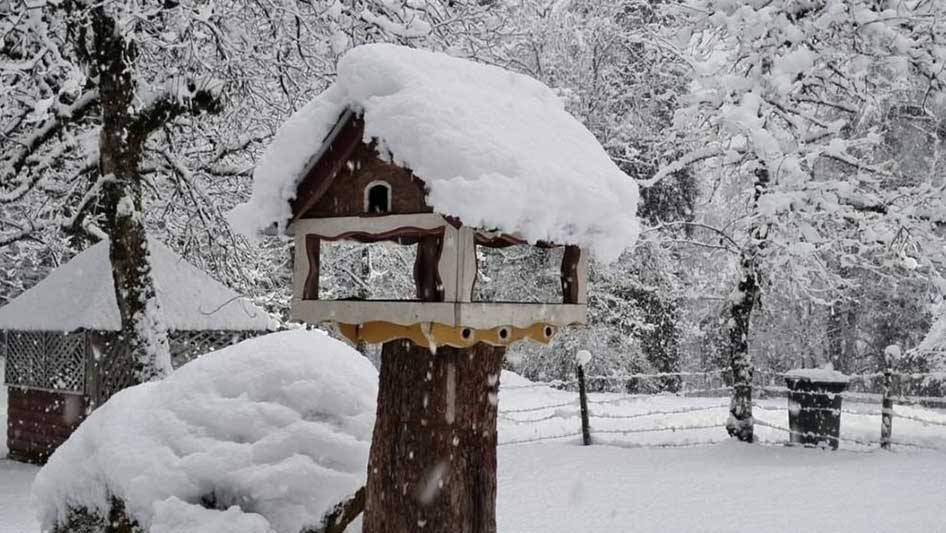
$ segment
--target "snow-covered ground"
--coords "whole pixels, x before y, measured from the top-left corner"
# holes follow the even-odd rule
[[[942,531],[944,522],[942,480],[946,478],[946,426],[896,419],[894,439],[939,448],[943,451],[902,446],[890,454],[853,441],[843,441],[839,452],[783,447],[784,432],[759,425],[757,433],[772,445],[744,445],[727,440],[722,425],[726,415],[726,398],[685,398],[668,395],[631,397],[612,394],[591,395],[593,436],[600,446],[578,446],[576,394],[533,386],[514,375],[504,374],[501,401],[499,468],[498,529],[501,533],[662,531],[669,532],[754,530],[759,531]],[[37,468],[4,461],[0,463],[0,533],[36,533],[38,529],[29,502],[29,486]],[[876,441],[879,424],[876,405],[849,405],[842,419],[842,436],[859,441]],[[780,426],[788,425],[784,398],[759,401],[756,414],[760,422]],[[904,414],[946,423],[946,414],[929,410],[899,408]],[[0,394],[0,423],[5,419],[5,393]],[[561,439],[513,443],[571,433]]]
[[[499,455],[498,530],[503,533],[573,532],[738,532],[863,532],[876,531],[925,532],[944,531],[943,484],[946,474],[946,456],[939,452],[880,453],[834,452],[726,442],[714,445],[684,448],[622,448],[606,446],[585,447],[551,443],[503,447]]]

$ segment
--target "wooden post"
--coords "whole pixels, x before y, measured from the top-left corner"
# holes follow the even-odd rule
[[[881,448],[889,450],[891,446],[893,410],[892,385],[892,369],[894,356],[899,354],[899,348],[892,346],[885,349],[884,360],[884,375],[882,405],[881,446]]]
[[[584,371],[584,365],[590,361],[591,356],[589,352],[582,350],[576,356],[576,371],[579,387],[580,411],[581,420],[582,440],[583,445],[587,446],[591,444],[591,437],[586,387]]]
[[[314,235],[305,235],[305,246],[306,258],[308,262],[302,297],[305,300],[315,300],[319,299],[320,252],[320,239]]]
[[[444,288],[438,270],[438,265],[442,251],[443,238],[425,236],[418,241],[413,274],[415,282],[417,300],[423,301],[444,301]]]
[[[585,281],[580,277],[579,268],[579,264],[581,260],[581,250],[578,246],[570,245],[565,247],[561,267],[561,281],[563,297],[563,303],[568,304],[575,304],[579,303],[580,297],[580,290],[581,284]]]

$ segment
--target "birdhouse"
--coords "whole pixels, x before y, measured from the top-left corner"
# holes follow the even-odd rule
[[[335,322],[350,340],[377,344],[404,337],[421,346],[440,345],[463,347],[482,342],[502,346],[521,339],[547,343],[562,326],[585,323],[588,254],[577,246],[543,242],[533,245],[548,249],[561,248],[559,300],[551,302],[479,301],[473,295],[478,280],[478,250],[532,245],[515,233],[470,226],[457,217],[439,214],[428,204],[425,178],[379,154],[377,141],[364,141],[365,117],[350,109],[345,109],[307,167],[291,204],[292,221],[289,227],[295,238],[295,261],[292,318],[308,323]],[[364,243],[388,242],[415,247],[413,267],[414,297],[408,300],[325,299],[320,292],[320,272],[325,244],[337,241]]]
[[[537,81],[505,70],[439,54],[388,45],[367,45],[351,50],[339,61],[337,81],[294,115],[280,129],[254,173],[253,197],[230,214],[231,223],[246,234],[277,224],[295,236],[292,318],[311,324],[334,321],[351,341],[377,343],[404,338],[422,346],[468,347],[482,341],[499,347],[523,339],[547,343],[562,326],[585,323],[589,251],[605,261],[614,259],[637,238],[637,187],[631,178],[619,170],[594,137],[565,110],[557,94]],[[410,274],[413,291],[399,299],[369,299],[360,294],[341,298],[323,286],[322,275],[336,265],[328,250],[337,242],[388,243],[411,247],[415,254],[399,268]],[[560,264],[522,275],[523,284],[552,272],[555,295],[539,301],[497,295],[479,289],[487,280],[481,260],[493,251],[510,247],[547,251]],[[508,264],[492,275],[507,276]]]
[[[637,185],[617,167],[591,133],[566,111],[556,92],[536,80],[501,68],[443,54],[384,44],[356,46],[340,58],[335,81],[282,125],[254,171],[253,196],[228,216],[235,230],[251,235],[274,225],[295,235],[295,265],[292,317],[308,323],[335,322],[350,340],[383,344],[376,416],[365,491],[365,531],[411,531],[424,524],[436,531],[494,530],[497,394],[506,345],[521,339],[548,342],[562,326],[585,322],[588,252],[605,261],[614,259],[637,238]],[[347,246],[380,246],[386,252],[408,246],[414,255],[396,253],[375,272],[402,274],[384,300],[369,299],[382,294],[371,290],[350,292],[365,276],[346,267]],[[430,464],[437,464],[442,490],[432,498],[386,498],[430,476]],[[536,300],[530,287],[538,279],[550,281],[556,296]],[[518,250],[547,256],[515,274]],[[331,283],[320,274],[347,270],[345,283]],[[482,290],[492,279],[511,291]],[[411,454],[403,454],[405,441],[414,444]],[[501,265],[482,260],[502,256]]]

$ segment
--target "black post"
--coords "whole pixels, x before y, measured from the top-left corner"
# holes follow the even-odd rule
[[[589,413],[587,399],[587,394],[583,366],[583,361],[581,356],[582,352],[579,352],[578,360],[576,367],[576,371],[579,387],[580,410],[582,431],[582,441],[584,446],[591,445],[591,438],[589,418]]]
[[[891,445],[893,409],[892,386],[892,369],[894,356],[898,355],[899,347],[892,346],[885,349],[884,360],[884,378],[883,387],[882,410],[881,443],[881,448],[890,450]]]

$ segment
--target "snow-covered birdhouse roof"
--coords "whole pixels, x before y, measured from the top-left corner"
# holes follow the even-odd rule
[[[460,219],[465,225],[499,231],[527,241],[577,245],[591,250],[598,259],[612,260],[636,241],[640,228],[636,217],[638,190],[635,182],[618,168],[592,134],[564,109],[562,101],[550,88],[532,78],[496,67],[437,53],[384,44],[355,47],[341,58],[335,83],[292,116],[279,131],[254,172],[253,198],[233,211],[231,221],[241,232],[254,233],[276,224],[283,228],[300,215],[298,197],[302,182],[328,153],[346,121],[358,120],[359,141],[371,146],[380,157],[408,170],[423,183],[426,204],[437,213]],[[306,202],[328,190],[325,185],[315,187]]]
[[[120,316],[115,297],[107,240],[92,246],[52,272],[43,280],[0,309],[0,330],[39,331],[58,331],[67,332],[82,329],[105,331],[120,331]],[[275,324],[266,313],[235,292],[188,263],[160,242],[151,238],[149,245],[158,298],[168,329],[180,331],[226,330],[231,331],[261,331],[275,329]]]

